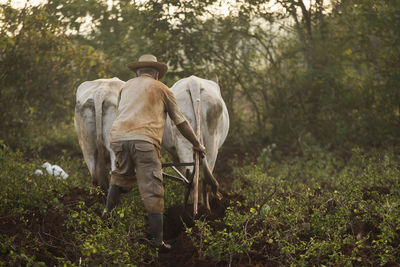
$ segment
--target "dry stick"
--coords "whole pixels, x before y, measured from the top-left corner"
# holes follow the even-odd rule
[[[199,172],[199,152],[195,152],[195,174],[193,182],[194,183],[193,192],[194,199],[193,203],[194,205],[193,212],[194,216],[197,214],[198,210],[198,192]],[[195,113],[197,125],[196,134],[199,141],[200,143],[200,99],[197,99],[196,102],[196,115]]]

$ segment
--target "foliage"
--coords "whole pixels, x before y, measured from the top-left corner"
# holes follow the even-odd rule
[[[63,31],[58,20],[53,16],[39,7],[26,7],[22,9],[15,9],[5,4],[0,6],[0,19],[1,23],[0,34],[0,85],[2,89],[0,94],[1,108],[0,128],[8,130],[1,132],[1,138],[11,145],[22,148],[30,139],[35,138],[45,129],[53,124],[72,121],[75,89],[79,83],[85,80],[105,76],[103,59],[93,47],[72,42]],[[52,128],[59,126],[54,124]]]
[[[259,238],[263,233],[263,230],[255,230],[255,222],[256,210],[252,208],[243,213],[238,212],[237,208],[233,207],[228,207],[224,218],[215,222],[221,226],[221,230],[215,229],[218,227],[212,227],[209,223],[204,220],[196,220],[195,228],[187,228],[186,232],[191,238],[194,244],[197,248],[201,257],[207,256],[218,260],[229,259],[229,263],[232,263],[233,256],[238,254],[247,253],[251,248],[255,239]],[[240,207],[240,202],[234,204]]]
[[[75,238],[79,243],[79,249],[75,252],[80,255],[80,263],[86,265],[124,265],[133,266],[139,263],[148,263],[153,261],[156,253],[148,248],[148,244],[139,241],[145,239],[145,213],[140,205],[140,200],[136,191],[135,199],[128,202],[124,201],[121,208],[113,212],[114,216],[104,221],[98,215],[103,205],[97,203],[89,208],[84,201],[80,201],[70,209],[68,217],[65,223],[69,230],[72,231]],[[61,258],[60,262],[65,261],[70,259]]]
[[[264,239],[269,245],[264,248],[267,256],[269,246],[276,246],[277,256],[268,258],[285,265],[319,265],[323,264],[342,265],[356,264],[367,265],[382,265],[396,263],[400,256],[399,231],[400,223],[399,202],[400,185],[398,179],[397,156],[388,151],[369,154],[359,149],[355,149],[347,164],[341,161],[338,155],[319,151],[307,158],[295,158],[282,163],[268,161],[267,171],[259,166],[250,165],[239,170],[243,178],[235,181],[234,190],[245,197],[244,203],[249,207],[255,207],[266,230]]]
[[[29,164],[21,152],[14,152],[5,144],[1,142],[0,161],[2,171],[0,175],[0,196],[2,203],[0,208],[1,228],[7,227],[7,232],[0,235],[1,245],[0,266],[30,265],[41,266],[66,264],[70,266],[103,264],[108,265],[130,265],[153,262],[157,252],[149,248],[149,243],[144,242],[145,238],[145,213],[138,192],[134,192],[123,199],[119,210],[110,218],[104,221],[99,216],[102,211],[104,197],[99,189],[93,188],[88,188],[88,182],[84,164],[81,159],[62,158],[57,164],[61,165],[70,176],[65,180],[61,180],[49,175],[35,175],[33,171],[41,165],[39,157]]]
[[[353,149],[349,158],[343,158],[341,153],[325,151],[314,147],[309,149],[306,157],[288,157],[278,160],[268,152],[261,155],[256,164],[250,163],[244,166],[234,165],[232,192],[224,197],[233,199],[224,206],[224,214],[221,218],[212,220],[207,217],[197,218],[194,227],[186,227],[186,232],[201,258],[208,261],[235,264],[255,255],[262,256],[262,262],[281,265],[391,265],[400,259],[400,215],[399,211],[400,197],[399,171],[397,166],[398,156],[394,151],[365,151],[359,148]],[[104,197],[98,189],[88,188],[87,171],[81,158],[61,157],[59,163],[71,176],[66,180],[58,180],[49,175],[37,176],[32,173],[39,164],[40,157],[28,163],[21,152],[14,152],[3,143],[0,151],[1,167],[3,171],[0,176],[0,196],[2,200],[0,215],[3,219],[0,226],[8,225],[9,232],[1,235],[1,261],[7,265],[36,264],[96,265],[100,264],[121,265],[156,263],[156,251],[149,249],[146,239],[146,216],[137,190],[124,196],[119,206],[107,220],[101,220],[99,216],[104,206]],[[167,180],[167,208],[182,204],[182,187]],[[18,232],[29,238],[22,239]]]
[[[48,207],[48,203],[57,202],[57,199],[65,189],[66,184],[62,181],[54,179],[46,175],[42,176],[38,176],[34,175],[35,167],[34,163],[26,163],[24,160],[21,152],[14,152],[2,142],[1,145],[0,155],[2,172],[1,173],[1,184],[0,190],[2,194],[2,200],[1,213],[3,214],[14,213],[22,216],[32,210],[39,209],[39,212],[45,212]],[[42,187],[43,183],[47,185],[47,188]],[[20,190],[15,190],[16,187]]]
[[[241,145],[244,136],[257,142],[273,142],[287,151],[303,152],[304,146],[341,147],[354,143],[361,146],[397,144],[399,125],[399,96],[397,88],[399,82],[398,15],[400,7],[396,1],[332,1],[330,5],[320,1],[312,1],[309,7],[304,1],[292,0],[277,1],[273,9],[264,1],[239,0],[227,8],[226,16],[218,14],[219,1],[143,1],[121,0],[108,2],[94,0],[88,1],[51,1],[39,6],[14,9],[6,5],[2,6],[1,48],[2,74],[0,81],[3,89],[1,95],[3,120],[1,127],[11,129],[1,135],[6,142],[32,138],[26,129],[43,128],[47,121],[64,120],[71,121],[74,89],[83,80],[116,76],[125,81],[134,76],[126,67],[126,63],[136,60],[141,54],[150,52],[169,65],[170,69],[163,81],[170,86],[179,79],[193,74],[209,79],[218,74],[223,97],[227,104],[231,120],[231,134],[228,141]]]
[[[106,1],[50,0],[40,5],[14,9],[9,3],[0,5],[0,178],[0,226],[11,230],[0,235],[0,265],[122,265],[154,263],[157,254],[142,241],[146,230],[143,208],[137,190],[126,196],[112,218],[105,221],[99,220],[105,196],[88,185],[88,172],[79,149],[73,127],[75,89],[83,81],[116,76],[126,81],[134,76],[125,66],[144,53],[152,53],[169,65],[169,71],[163,80],[169,87],[179,79],[191,75],[208,78],[218,75],[222,94],[230,114],[230,134],[224,146],[229,151],[252,151],[260,149],[260,155],[241,154],[231,161],[232,193],[226,196],[235,200],[225,206],[226,212],[217,220],[200,219],[186,231],[199,254],[210,261],[235,264],[253,256],[272,265],[389,265],[400,261],[398,154],[400,120],[399,1],[360,1],[317,1],[279,0],[270,8],[272,1],[238,0],[228,6],[225,14],[218,13],[220,0],[179,1],[173,0],[126,0]],[[32,174],[45,161],[58,162],[71,176],[66,180],[58,180],[48,175],[38,176]],[[182,203],[183,187],[175,182],[166,181],[166,208]]]

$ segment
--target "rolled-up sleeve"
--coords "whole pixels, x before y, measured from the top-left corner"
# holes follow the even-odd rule
[[[173,93],[173,92],[168,89],[167,89],[163,92],[165,92],[165,98],[164,100],[166,109],[168,114],[175,125],[178,125],[187,120],[179,108],[175,97]]]

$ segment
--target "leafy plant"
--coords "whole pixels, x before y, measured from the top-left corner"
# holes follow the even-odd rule
[[[186,232],[190,237],[197,248],[201,257],[206,257],[206,256],[220,260],[229,260],[230,265],[232,262],[233,256],[248,252],[251,248],[255,239],[259,238],[263,233],[263,230],[254,231],[254,226],[257,220],[257,212],[253,208],[248,212],[240,213],[233,207],[228,207],[225,217],[214,226],[204,220],[195,220],[195,228],[186,228]]]

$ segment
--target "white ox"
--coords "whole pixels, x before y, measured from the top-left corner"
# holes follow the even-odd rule
[[[106,159],[110,157],[111,163],[111,169],[114,170],[114,162],[115,156],[110,147],[109,136],[109,132],[116,115],[116,112],[119,89],[126,83],[117,78],[110,79],[99,79],[92,81],[86,81],[79,85],[76,94],[76,102],[74,122],[80,146],[82,150],[84,158],[90,173],[93,186],[100,186],[103,191],[107,192],[109,184],[108,176],[106,174]]]
[[[197,99],[200,99],[201,106],[200,117],[201,140],[206,149],[206,156],[203,162],[203,174],[204,178],[199,185],[199,203],[203,203],[210,211],[209,200],[209,195],[206,184],[210,185],[214,193],[219,199],[219,184],[212,174],[218,154],[218,149],[221,147],[227,136],[229,128],[229,115],[225,104],[221,96],[220,89],[217,81],[206,80],[195,76],[182,79],[175,83],[171,89],[176,97],[179,107],[195,131],[196,131],[195,104]],[[163,146],[174,158],[180,162],[194,162],[192,146],[189,141],[184,138],[176,127],[171,122],[168,116],[163,138]],[[192,171],[192,167],[181,167],[180,170],[187,175]]]

